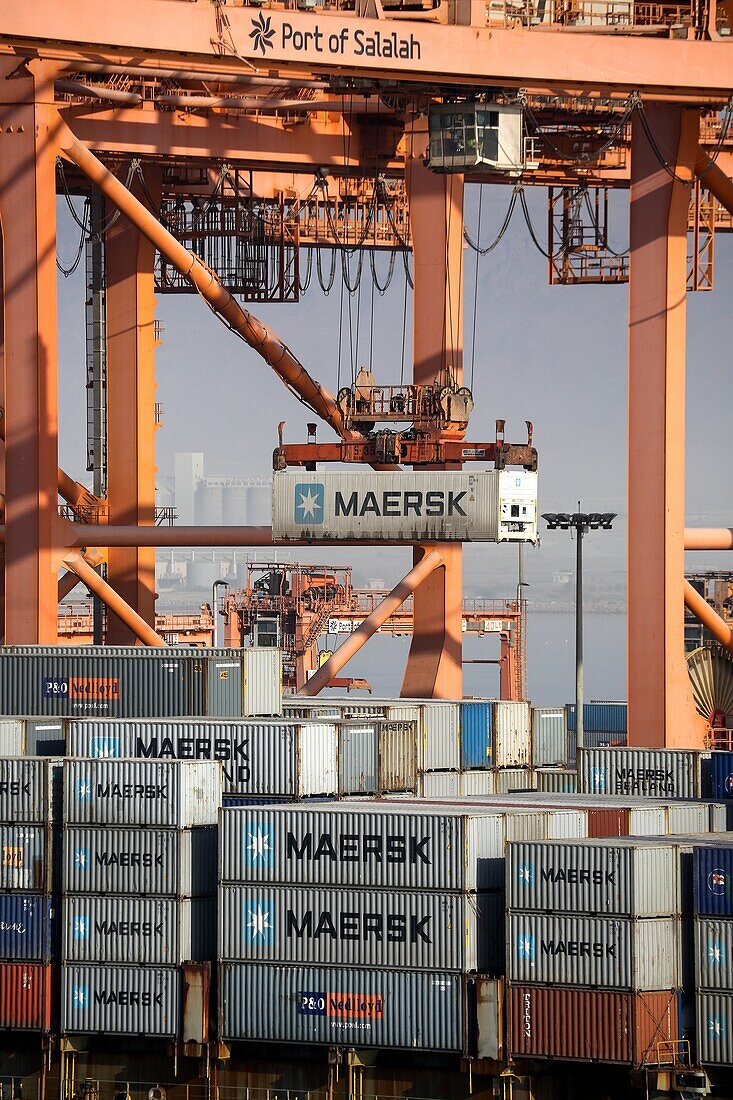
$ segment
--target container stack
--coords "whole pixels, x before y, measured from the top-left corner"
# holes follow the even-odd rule
[[[44,760],[7,757],[0,759],[0,843],[2,854],[0,865],[0,1029],[47,1032],[51,1029],[52,995],[51,967],[53,930],[52,887],[52,797],[49,765]]]
[[[694,922],[697,1056],[702,1065],[733,1065],[733,924],[733,847],[696,847],[693,854],[694,866]]]
[[[475,1019],[475,988],[482,975],[500,974],[503,963],[503,852],[506,814],[464,813],[452,806],[434,812],[424,805],[395,802],[385,805],[346,802],[333,805],[224,809],[220,817],[219,960],[219,1034],[225,1040],[301,1042],[442,1051],[463,1051],[469,1021]]]
[[[670,1044],[678,1040],[678,992],[681,986],[681,902],[679,853],[672,844],[610,840],[589,842],[515,843],[508,845],[506,865],[507,909],[508,1046],[512,1057],[624,1063],[636,1067],[666,1060]]]
[[[182,1036],[185,964],[208,960],[213,954],[215,911],[216,820],[221,801],[221,770],[217,763],[199,762],[76,759],[63,762],[64,821],[61,920],[61,1032],[173,1038]]]
[[[625,746],[627,742],[627,704],[624,700],[610,702],[593,702],[583,705],[583,719],[584,747],[591,748]],[[577,747],[575,704],[566,704],[569,760],[574,760]]]

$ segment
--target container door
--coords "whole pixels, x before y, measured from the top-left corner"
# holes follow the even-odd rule
[[[461,732],[461,766],[465,769],[483,769],[492,767],[492,711],[491,704],[484,702],[463,702],[461,706],[460,728]]]
[[[206,715],[210,717],[239,717],[241,713],[242,685],[242,665],[241,658],[234,656],[233,658],[209,657],[206,662],[207,668],[206,680],[207,686]]]

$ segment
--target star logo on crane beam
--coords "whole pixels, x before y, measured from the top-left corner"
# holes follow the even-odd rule
[[[249,36],[253,41],[254,50],[260,50],[264,57],[268,48],[273,48],[273,44],[272,40],[275,35],[275,31],[271,24],[271,17],[265,17],[261,11],[257,17],[251,20],[253,28]]]

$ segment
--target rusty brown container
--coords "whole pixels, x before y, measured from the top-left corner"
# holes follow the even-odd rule
[[[670,1045],[678,1039],[678,994],[674,991],[649,992],[634,994],[577,988],[523,986],[513,985],[508,989],[507,1006],[509,1056],[515,1059],[546,1058],[561,1060],[626,1064],[636,1067],[668,1060]]]
[[[625,836],[629,834],[629,813],[627,808],[600,808],[587,810],[588,830],[588,837],[597,838],[602,838],[618,836]]]
[[[51,1007],[52,1003],[51,980],[52,972],[50,964],[16,963],[0,963],[0,1029],[47,1032],[51,1030]]]

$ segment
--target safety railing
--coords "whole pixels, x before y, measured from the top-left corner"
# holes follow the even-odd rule
[[[733,729],[727,728],[708,728],[704,741],[706,749],[728,751],[733,751]]]

